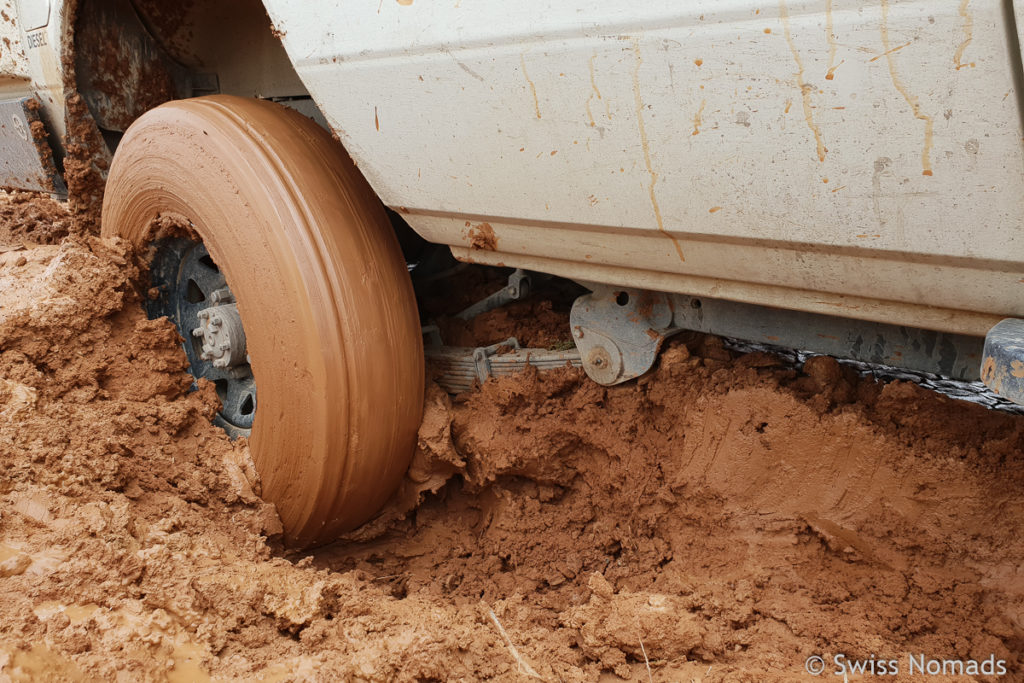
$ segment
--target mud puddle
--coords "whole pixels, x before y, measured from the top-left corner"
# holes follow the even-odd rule
[[[829,675],[848,660],[897,662],[897,680],[1023,680],[1024,542],[1024,420],[944,397],[905,382],[876,383],[823,358],[797,372],[770,354],[730,352],[716,337],[676,338],[650,376],[620,387],[602,389],[576,371],[528,372],[453,398],[431,386],[414,468],[386,515],[330,547],[294,556],[280,547],[276,514],[247,487],[247,446],[231,442],[208,421],[217,404],[211,385],[192,393],[177,335],[166,321],[147,321],[140,308],[136,258],[121,244],[46,232],[45,216],[29,232],[50,237],[26,240],[24,213],[0,211],[11,248],[0,248],[0,676],[15,680],[374,680],[727,681],[808,680],[807,659],[822,656]],[[540,296],[446,329],[470,343],[490,335],[518,335],[539,346],[559,344],[563,301]],[[979,667],[1002,660],[1006,675],[986,676]],[[910,666],[944,666],[945,674],[923,676]]]

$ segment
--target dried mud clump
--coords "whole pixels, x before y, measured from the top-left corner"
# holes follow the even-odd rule
[[[49,195],[29,192],[0,193],[0,249],[8,249],[25,245],[56,244],[71,231],[73,221],[66,205],[53,199]]]
[[[99,234],[105,176],[110,164],[110,156],[100,132],[82,96],[72,90],[67,99],[67,131],[65,143],[64,175],[69,194],[68,207],[73,217],[76,231],[80,234]]]
[[[50,144],[49,134],[44,123],[41,119],[39,112],[42,106],[38,98],[32,97],[26,102],[27,115],[30,131],[34,145],[38,152],[42,168],[51,180],[40,186],[50,190],[55,189],[52,179],[58,175],[52,148]]]
[[[470,228],[468,235],[470,243],[470,247],[475,250],[497,251],[498,245],[498,240],[491,225],[485,221]]]

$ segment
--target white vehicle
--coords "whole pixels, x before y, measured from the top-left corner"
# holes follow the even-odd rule
[[[431,243],[447,246],[458,260],[515,268],[512,296],[528,271],[574,279],[592,290],[572,308],[572,333],[587,374],[606,385],[626,381],[649,370],[665,337],[681,329],[703,330],[971,379],[979,377],[1011,400],[1024,401],[1024,101],[1019,2],[901,0],[731,0],[551,2],[384,0],[248,0],[165,3],[149,0],[17,0],[0,22],[2,87],[0,146],[5,185],[60,192],[65,133],[80,122],[70,97],[80,92],[112,158],[103,206],[103,233],[157,246],[151,274],[161,293],[152,308],[178,324],[195,374],[219,384],[228,431],[249,435],[265,498],[277,504],[290,542],[304,546],[326,541],[372,517],[407,468],[421,411],[423,349],[413,290],[384,205]],[[55,162],[28,132],[41,119]]]

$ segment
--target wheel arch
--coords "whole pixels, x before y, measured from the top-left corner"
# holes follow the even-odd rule
[[[274,100],[284,103],[325,124],[274,31],[261,0],[214,0],[192,3],[168,3],[157,0],[77,0],[66,13],[64,62],[67,84],[80,93],[112,153],[125,129],[145,112],[167,101],[211,94],[228,94]]]

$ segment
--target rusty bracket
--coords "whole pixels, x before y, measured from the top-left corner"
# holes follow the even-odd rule
[[[586,372],[594,381],[604,385],[614,385],[642,375],[653,365],[664,340],[681,329],[673,326],[673,304],[672,295],[647,291],[601,285],[590,285],[592,292],[576,299],[570,312],[570,326]]]
[[[522,299],[529,295],[531,287],[531,275],[521,269],[516,269],[508,278],[507,285],[500,290],[490,295],[458,313],[456,317],[463,320],[469,320],[482,313],[495,309],[508,303]]]

